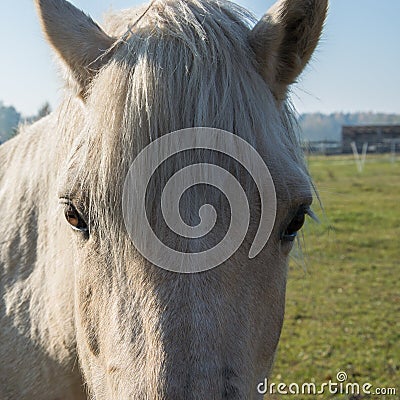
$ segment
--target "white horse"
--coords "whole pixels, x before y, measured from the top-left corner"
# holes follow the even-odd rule
[[[211,400],[258,399],[257,386],[270,372],[280,334],[284,312],[287,259],[296,233],[300,230],[311,203],[310,181],[293,129],[286,101],[288,89],[308,62],[318,42],[326,14],[327,0],[280,0],[254,27],[247,11],[224,0],[157,0],[142,10],[127,10],[108,17],[103,29],[65,0],[35,0],[44,32],[65,67],[65,98],[56,112],[20,132],[18,136],[0,147],[0,329],[0,398],[4,400],[107,399]],[[253,145],[267,165],[276,187],[277,213],[273,231],[263,251],[250,261],[247,254],[260,214],[259,198],[249,189],[249,204],[254,207],[248,235],[236,254],[215,269],[196,274],[180,274],[164,270],[148,262],[132,244],[123,220],[121,201],[125,177],[136,155],[151,142],[175,130],[194,127],[212,127],[229,131]],[[216,210],[220,206],[222,225],[205,238],[211,244],[226,231],[227,202],[217,192],[210,192]],[[167,241],[174,241],[159,221],[159,207],[150,208],[156,232]],[[190,192],[182,203],[183,212],[198,204],[204,188]],[[169,163],[149,186],[156,195],[171,169]],[[201,153],[235,172],[234,160],[226,161],[220,153],[212,156]],[[200,155],[194,151],[175,162],[178,167]],[[251,179],[243,172],[241,178],[245,186]]]

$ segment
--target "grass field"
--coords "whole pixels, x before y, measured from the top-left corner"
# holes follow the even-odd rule
[[[342,399],[400,399],[400,158],[393,164],[388,156],[372,157],[367,160],[364,172],[359,174],[351,157],[313,158],[309,160],[310,170],[319,192],[324,208],[324,212],[317,206],[313,208],[319,215],[322,223],[309,222],[304,231],[303,256],[294,256],[291,262],[287,294],[287,310],[276,362],[270,382],[299,383],[314,382],[318,385],[332,379],[335,383],[337,373],[342,370],[348,374],[348,382],[370,383],[375,387],[391,387],[397,389],[397,396],[341,396],[326,393],[319,398]],[[314,396],[275,395],[272,399],[303,399],[318,398]]]

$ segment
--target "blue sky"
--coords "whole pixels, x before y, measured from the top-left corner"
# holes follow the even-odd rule
[[[400,113],[400,0],[331,0],[330,12],[322,42],[312,62],[293,89],[293,100],[299,112],[372,111]],[[58,78],[56,64],[50,50],[42,37],[33,4],[33,0],[1,0],[0,9],[0,46],[1,50],[0,75],[0,99],[7,105],[13,105],[25,115],[34,114],[45,101],[49,100],[54,108],[57,102],[62,84]],[[101,21],[101,15],[111,7],[115,9],[131,7],[143,2],[135,0],[73,0],[74,4],[92,15],[97,21]],[[273,4],[273,0],[262,1],[238,0],[239,4],[251,9],[259,18]]]

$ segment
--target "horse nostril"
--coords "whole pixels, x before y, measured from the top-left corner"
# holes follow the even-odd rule
[[[89,332],[88,342],[88,347],[95,357],[98,357],[100,354],[100,349],[97,336],[94,332]]]

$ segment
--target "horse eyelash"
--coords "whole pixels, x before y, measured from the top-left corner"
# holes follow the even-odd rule
[[[320,223],[320,221],[318,217],[311,208],[312,207],[308,207],[304,209],[305,213],[305,214],[309,216],[314,222],[319,223]]]

